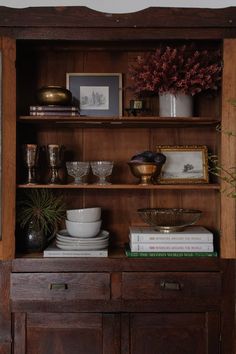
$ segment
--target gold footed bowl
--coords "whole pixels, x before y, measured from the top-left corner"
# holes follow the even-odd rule
[[[155,183],[158,176],[160,175],[163,164],[161,164],[150,162],[139,162],[129,161],[128,164],[130,168],[131,172],[135,177],[139,178],[139,184],[142,185],[146,185]]]

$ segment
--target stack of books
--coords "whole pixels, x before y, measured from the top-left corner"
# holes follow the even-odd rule
[[[126,255],[129,257],[197,257],[216,257],[217,253],[214,249],[214,240],[212,232],[201,226],[192,226],[178,232],[165,233],[157,231],[150,227],[130,227],[129,242],[125,249]]]
[[[86,257],[108,257],[108,248],[107,248],[100,250],[63,250],[59,248],[58,247],[54,242],[53,244],[49,245],[43,252],[43,256],[47,258],[52,258],[63,257],[67,258]]]
[[[33,105],[35,106],[30,106],[30,115],[35,116],[80,116],[79,109],[77,106],[71,106],[51,105]]]

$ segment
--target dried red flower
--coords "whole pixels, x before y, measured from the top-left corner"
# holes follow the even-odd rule
[[[167,92],[174,94],[181,93],[194,95],[202,91],[211,90],[216,90],[220,87],[222,70],[222,59],[219,51],[197,50],[193,50],[192,46],[183,45],[179,47],[172,47],[168,46],[164,48],[158,48],[153,52],[148,53],[146,56],[138,56],[135,65],[130,66],[130,76],[133,83],[133,88],[136,94],[140,96],[166,93]]]

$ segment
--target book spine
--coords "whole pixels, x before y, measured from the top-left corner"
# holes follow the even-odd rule
[[[33,112],[31,110],[30,115],[33,116],[80,116],[79,112],[75,112],[67,111],[69,112],[61,111],[49,111],[35,112],[37,111]]]
[[[159,243],[166,242],[174,242],[185,243],[187,242],[192,243],[197,242],[208,243],[213,241],[213,236],[212,234],[206,235],[171,235],[165,234],[161,235],[143,234],[130,234],[130,241],[133,243],[144,243],[161,242]]]
[[[142,251],[147,252],[178,252],[213,252],[214,248],[212,243],[187,243],[181,243],[183,244],[177,243],[168,243],[170,244],[164,243],[149,244],[147,243],[130,243],[130,248],[132,252],[138,252]]]
[[[217,252],[132,252],[128,250],[126,250],[126,256],[130,257],[131,258],[163,258],[180,257],[178,258],[185,257],[216,257],[218,256]]]
[[[95,253],[96,252],[82,252],[64,251],[44,251],[44,257],[106,257],[108,256],[108,252],[106,251],[99,251]]]
[[[79,110],[79,108],[75,106],[30,106],[30,111],[34,112],[51,111],[55,112],[56,111],[61,111],[72,112],[70,111],[78,112]]]

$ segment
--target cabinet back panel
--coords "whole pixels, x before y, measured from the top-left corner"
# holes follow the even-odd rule
[[[216,246],[218,243],[219,219],[215,212],[215,206],[218,202],[218,195],[213,191],[162,191],[158,190],[154,191],[142,190],[97,190],[95,194],[93,190],[68,190],[65,194],[66,204],[69,209],[73,208],[92,207],[98,206],[102,208],[102,229],[109,230],[111,237],[111,246],[121,246],[128,241],[129,225],[145,225],[137,213],[137,209],[149,207],[172,208],[178,207],[183,208],[198,209],[203,212],[197,224],[203,225],[213,231],[216,236]]]
[[[214,129],[200,128],[187,128],[183,129],[167,128],[155,128],[151,129],[143,128],[133,128],[105,129],[101,128],[97,129],[84,129],[76,127],[68,127],[55,125],[49,126],[38,126],[38,132],[29,133],[32,129],[27,129],[23,125],[19,139],[19,145],[25,143],[36,143],[40,145],[55,144],[61,144],[65,146],[65,161],[76,160],[85,160],[89,161],[98,160],[114,160],[114,168],[112,178],[112,183],[134,183],[138,181],[131,173],[127,164],[131,157],[136,154],[145,150],[151,150],[156,151],[158,145],[207,145],[209,152],[216,154],[217,150],[216,142],[214,138]],[[19,159],[21,157],[19,152],[20,148],[18,150]],[[91,177],[93,182],[95,180]]]
[[[87,73],[123,73],[123,108],[129,107],[129,100],[134,98],[134,94],[130,88],[131,82],[129,76],[129,65],[134,64],[138,55],[145,55],[146,50],[152,50],[159,46],[163,42],[156,41],[152,41],[148,46],[141,41],[134,44],[126,42],[114,44],[110,42],[106,43],[94,42],[91,48],[78,42],[67,44],[58,44],[49,41],[42,44],[30,43],[24,46],[19,43],[17,47],[17,74],[17,92],[17,105],[19,114],[26,114],[27,109],[29,104],[35,104],[35,92],[39,87],[47,85],[66,85],[66,73]],[[202,95],[197,95],[194,99],[196,104],[194,109],[195,115],[206,116],[219,117],[219,100],[217,95],[214,97],[205,97]],[[152,104],[152,100],[147,99],[148,104],[152,109],[151,114],[158,115],[158,106]],[[197,43],[197,46],[211,48],[213,44],[205,41]],[[140,48],[144,45],[145,50],[140,51]],[[214,46],[219,45],[215,42]]]

